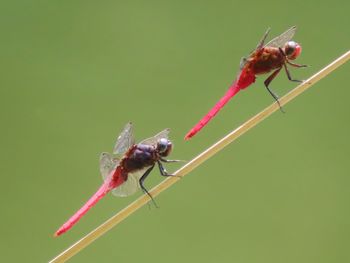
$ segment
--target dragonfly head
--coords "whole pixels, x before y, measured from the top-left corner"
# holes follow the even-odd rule
[[[160,156],[165,157],[169,155],[172,149],[172,142],[165,138],[162,138],[157,141],[157,150]]]
[[[300,45],[297,43],[293,41],[289,41],[285,44],[284,49],[284,51],[288,59],[293,60],[297,58],[301,52],[302,49]]]

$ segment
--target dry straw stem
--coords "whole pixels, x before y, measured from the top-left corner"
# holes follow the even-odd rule
[[[205,161],[214,155],[236,139],[280,108],[276,103],[269,106],[243,124],[196,157],[173,174],[183,177]],[[64,262],[80,251],[126,218],[144,205],[149,202],[149,198],[146,194],[142,196],[126,207],[94,230],[78,241],[51,261],[49,262]],[[323,78],[350,59],[350,50],[333,62],[302,83],[283,97],[280,100],[281,105],[284,105],[308,89],[314,84]],[[156,196],[181,179],[177,177],[169,177],[153,188],[150,192],[153,196]]]

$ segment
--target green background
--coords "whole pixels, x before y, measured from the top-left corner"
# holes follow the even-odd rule
[[[101,184],[97,158],[102,151],[111,151],[117,135],[128,120],[133,121],[137,140],[148,137],[167,127],[172,129],[171,137],[175,145],[171,158],[189,160],[250,117],[272,103],[272,99],[263,87],[265,76],[261,76],[252,87],[238,94],[201,133],[188,143],[183,141],[184,135],[214,104],[224,93],[236,75],[240,59],[254,48],[268,26],[272,27],[271,38],[293,25],[299,26],[295,38],[304,48],[296,62],[311,65],[305,69],[290,69],[295,78],[304,80],[350,48],[349,1],[174,1],[152,1],[2,1],[0,5],[0,115],[1,177],[0,262],[46,262],[131,202],[141,193],[124,199],[108,195],[69,232],[58,238],[51,237],[55,230],[79,208]],[[286,114],[277,112],[198,168],[156,199],[161,209],[144,207],[73,258],[72,262],[309,262],[349,262],[350,223],[349,133],[349,64],[345,64],[285,107]],[[282,73],[270,86],[281,96],[296,86]],[[156,169],[146,183],[149,188],[162,180]],[[168,164],[168,171],[175,171],[182,164]]]

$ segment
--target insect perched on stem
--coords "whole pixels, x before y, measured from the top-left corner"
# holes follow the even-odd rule
[[[83,207],[79,210],[64,224],[56,231],[55,236],[58,236],[69,230],[74,224],[78,222],[81,217],[103,197],[110,191],[115,195],[121,197],[128,196],[134,193],[140,188],[148,195],[156,207],[157,206],[153,198],[144,185],[144,182],[156,164],[158,165],[160,172],[162,176],[174,176],[167,172],[162,163],[177,162],[181,160],[169,160],[165,159],[170,153],[173,147],[171,141],[168,139],[169,129],[166,129],[152,137],[144,140],[135,145],[132,124],[128,123],[123,130],[117,139],[113,152],[114,155],[107,153],[102,153],[100,159],[100,171],[103,178],[104,182],[97,192],[91,197]]]
[[[306,67],[306,65],[301,65],[291,62],[291,60],[295,60],[301,53],[301,46],[292,40],[293,37],[296,31],[296,27],[294,26],[283,33],[266,44],[264,44],[270,29],[268,29],[255,49],[248,57],[241,60],[240,67],[240,71],[236,79],[226,93],[212,109],[187,133],[184,139],[188,140],[201,130],[220,110],[225,104],[241,90],[246,88],[256,81],[256,75],[266,74],[272,71],[272,73],[264,82],[266,89],[277,102],[282,112],[284,112],[279,102],[279,98],[269,87],[272,80],[278,75],[282,68],[284,68],[288,78],[290,81],[299,82],[303,82],[292,78],[287,65],[298,68],[302,67]]]

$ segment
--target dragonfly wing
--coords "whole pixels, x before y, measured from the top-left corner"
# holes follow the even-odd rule
[[[127,180],[122,184],[116,188],[112,190],[112,194],[119,197],[125,197],[133,194],[140,188],[139,184],[139,180],[149,167],[147,167],[143,169],[136,172],[130,173],[129,172]]]
[[[104,152],[100,154],[100,172],[104,181],[105,181],[110,178],[109,177],[112,171],[116,169],[117,165],[119,164],[119,160],[113,157],[110,153]]]
[[[116,154],[124,154],[131,146],[135,144],[135,142],[133,132],[133,127],[131,122],[127,123],[123,130],[118,137],[116,141],[115,148],[114,146],[113,153]]]
[[[171,129],[166,129],[164,130],[152,137],[146,139],[141,142],[140,143],[140,144],[155,145],[157,144],[158,140],[163,138],[168,139],[169,134],[170,130]]]
[[[248,61],[246,57],[242,57],[240,61],[240,68],[239,66],[240,70],[243,70],[244,66],[246,65]]]
[[[273,39],[264,46],[266,46],[279,48],[284,46],[285,44],[286,43],[292,39],[296,31],[296,26],[294,26],[292,27],[277,37]]]
[[[260,41],[256,48],[256,50],[260,50],[264,45],[266,39],[270,31],[270,29],[269,27]]]

